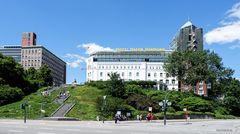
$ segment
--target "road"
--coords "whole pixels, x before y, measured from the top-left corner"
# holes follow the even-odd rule
[[[117,124],[114,124],[114,121],[107,121],[103,124],[102,122],[90,121],[56,121],[34,120],[28,120],[25,125],[22,120],[0,120],[0,134],[229,134],[240,134],[240,120],[192,120],[188,124],[182,120],[168,121],[166,126],[164,126],[162,121],[154,121],[150,122],[142,121],[123,121]]]

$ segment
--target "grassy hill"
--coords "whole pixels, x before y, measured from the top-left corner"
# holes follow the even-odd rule
[[[73,117],[78,118],[82,120],[95,120],[97,115],[99,115],[99,113],[97,113],[96,105],[97,105],[96,103],[98,96],[103,96],[103,91],[96,88],[97,87],[83,86],[79,86],[77,87],[69,89],[71,96],[67,101],[68,102],[72,102],[76,104],[74,108],[66,115],[69,117]]]
[[[36,92],[24,97],[21,101],[9,104],[2,106],[0,106],[0,118],[11,118],[18,119],[23,118],[24,114],[24,110],[21,109],[21,104],[23,104],[25,99],[26,99],[28,104],[27,111],[27,117],[32,119],[36,119],[40,118],[44,116],[50,116],[53,111],[58,107],[59,107],[59,104],[55,104],[51,102],[55,99],[59,92],[59,90],[55,91],[52,92],[50,96],[45,97],[41,95],[41,92],[45,90],[44,89],[43,87],[42,89],[40,89]],[[40,111],[41,107],[46,111],[45,113],[41,113]]]
[[[40,94],[45,89],[41,89],[36,92],[31,94],[27,96],[23,99],[21,101],[2,106],[0,106],[0,118],[6,118],[23,119],[24,113],[20,106],[24,101],[26,99],[31,107],[27,107],[27,117],[31,119],[39,119],[43,117],[50,117],[53,112],[61,105],[53,103],[53,101],[59,94],[62,90],[69,91],[71,95],[65,103],[73,103],[76,105],[65,115],[68,117],[72,117],[77,118],[81,120],[96,120],[96,116],[101,115],[101,113],[98,113],[97,106],[101,104],[97,102],[97,98],[98,99],[104,95],[105,95],[102,89],[98,89],[97,87],[93,87],[88,85],[82,85],[84,86],[67,87],[61,88],[52,92],[49,96],[45,97]],[[136,104],[140,106],[149,105],[144,102],[150,102],[149,98],[161,100],[165,95],[164,91],[149,90],[145,90],[147,97],[143,98],[145,96],[141,95],[136,96],[136,95],[131,96],[132,100],[130,98],[130,102]],[[119,104],[124,101],[118,98],[114,98],[110,96],[107,98],[109,99],[108,108],[113,109],[118,107],[114,106],[124,106],[124,108],[128,108],[132,113],[133,117],[136,117],[137,114],[143,114],[143,117],[145,117],[147,113],[147,110],[138,111],[133,107],[124,102],[125,103]],[[178,98],[183,99],[187,99],[191,98],[186,93],[172,92],[169,98],[174,103],[179,104],[179,102],[183,102]],[[236,118],[230,115],[220,114],[215,114],[218,109],[220,108],[216,108],[214,113],[209,112],[189,111],[189,113],[194,114],[207,114],[212,116],[216,116],[216,118]],[[174,117],[175,115],[179,116],[180,115],[184,115],[184,111],[176,111],[171,107],[167,113],[167,114]],[[163,112],[157,111],[156,118],[163,118]],[[40,112],[41,107],[47,112],[44,113]],[[195,103],[195,105],[199,104],[200,100]],[[213,104],[213,102],[208,101],[208,103]],[[201,100],[205,102],[208,100]],[[207,106],[201,106],[204,108]],[[110,115],[108,119],[111,119]],[[190,101],[191,103],[194,101]],[[196,97],[199,98],[201,97]]]
[[[28,107],[27,108],[27,117],[31,119],[38,119],[44,116],[47,117],[51,116],[51,114],[61,105],[53,103],[54,98],[55,99],[62,89],[54,91],[49,96],[45,97],[41,95],[41,92],[45,89],[40,89],[40,90],[25,97],[20,101],[2,106],[0,106],[0,118],[7,118],[22,119],[24,115],[24,110],[20,109],[20,105],[23,104],[25,99],[26,99],[29,105],[32,105]],[[70,92],[71,96],[66,102],[70,102],[75,103],[75,107],[65,116],[78,118],[82,120],[94,120],[98,114],[96,108],[96,100],[98,96],[102,96],[103,94],[102,90],[100,90],[94,87],[86,86],[78,86],[74,87],[68,87],[63,90],[66,90]],[[40,111],[41,107],[46,111],[45,113],[41,113]]]

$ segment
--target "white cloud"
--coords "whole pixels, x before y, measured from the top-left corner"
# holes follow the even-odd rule
[[[208,32],[204,35],[204,38],[207,44],[212,44],[217,43],[222,44],[231,43],[236,41],[240,41],[240,2],[233,5],[233,7],[231,9],[226,12],[226,17],[220,22],[220,26]]]
[[[89,54],[90,54],[101,51],[113,51],[115,50],[108,47],[104,47],[95,43],[87,43],[85,44],[79,45],[76,47],[81,48],[83,48],[87,51],[84,53]]]
[[[234,45],[230,47],[229,48],[233,50],[236,49],[240,49],[240,45]]]
[[[82,56],[75,54],[67,54],[64,56],[67,61],[66,60],[67,65],[68,65],[73,68],[77,68],[80,67],[80,64],[86,61],[86,58]]]
[[[64,57],[66,60],[67,65],[68,65],[73,68],[77,68],[80,67],[81,64],[85,64],[83,63],[86,62],[87,58],[84,56],[83,56],[76,54],[69,54],[69,53],[64,56]],[[80,45],[79,45],[76,47],[85,49],[85,54],[89,54],[87,55],[100,51],[114,51],[114,50],[108,47],[104,47],[95,43],[88,43]]]
[[[230,10],[227,11],[227,15],[228,13],[229,17],[233,17],[240,18],[240,2],[238,3],[237,3],[234,5],[233,6]]]

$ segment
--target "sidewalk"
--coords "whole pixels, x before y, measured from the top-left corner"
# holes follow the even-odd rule
[[[143,120],[141,121],[137,120],[128,120],[124,121],[118,121],[119,123],[124,124],[128,124],[135,123],[133,124],[140,123],[162,123],[165,121],[163,120],[155,120],[149,121]],[[178,119],[174,120],[166,120],[168,124],[169,123],[180,122],[185,123],[197,122],[210,121],[214,121],[214,119],[191,119],[187,122],[186,121],[185,119]],[[114,123],[114,120],[110,121],[105,121],[105,123]]]

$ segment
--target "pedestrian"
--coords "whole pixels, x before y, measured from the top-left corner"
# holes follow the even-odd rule
[[[142,120],[142,114],[140,114],[139,119],[141,122]]]
[[[115,120],[115,125],[117,123],[118,119],[118,114],[116,113],[114,118]]]
[[[99,116],[98,117],[97,115],[96,120],[99,121]]]
[[[138,114],[137,116],[137,120],[141,119],[140,118]]]

